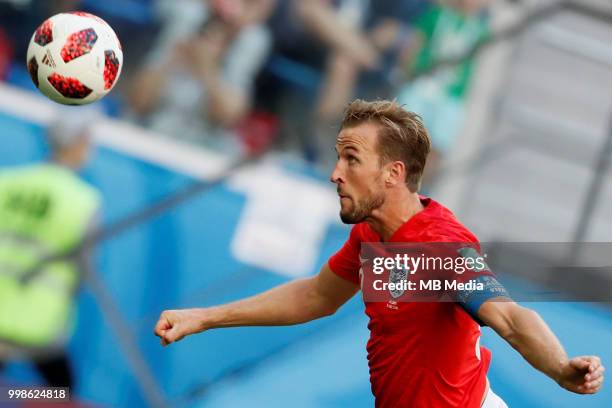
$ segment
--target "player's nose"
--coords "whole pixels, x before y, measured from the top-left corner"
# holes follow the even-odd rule
[[[340,168],[340,162],[338,161],[330,176],[330,181],[333,183],[338,184],[344,181],[343,179],[343,175]]]

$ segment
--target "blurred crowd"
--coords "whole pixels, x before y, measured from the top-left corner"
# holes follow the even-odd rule
[[[31,34],[46,17],[62,11],[81,9],[101,16],[116,30],[123,44],[125,64],[118,88],[103,101],[107,113],[141,124],[166,137],[174,137],[236,155],[271,148],[295,151],[323,168],[329,168],[335,159],[334,142],[339,119],[347,102],[354,98],[396,98],[409,109],[421,115],[430,131],[434,146],[427,177],[435,177],[436,164],[452,146],[462,125],[465,101],[473,73],[473,57],[467,57],[471,49],[489,35],[488,0],[110,0],[103,2],[84,0],[0,0],[0,77],[11,83],[32,88],[25,67],[25,55]],[[461,63],[432,70],[440,61],[466,56]]]

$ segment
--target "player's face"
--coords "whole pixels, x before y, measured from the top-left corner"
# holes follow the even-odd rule
[[[339,134],[337,139],[336,148],[338,159],[336,166],[331,176],[331,181],[336,184],[341,206],[340,217],[344,223],[353,224],[365,221],[371,214],[373,210],[379,208],[385,202],[384,188],[382,181],[382,169],[380,165],[380,158],[376,148],[378,126],[371,123],[365,123],[354,127],[343,129]]]

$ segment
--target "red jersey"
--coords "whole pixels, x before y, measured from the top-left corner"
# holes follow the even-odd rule
[[[367,347],[371,386],[378,407],[400,407],[435,408],[449,407],[476,408],[480,406],[486,387],[486,375],[491,357],[490,351],[480,346],[479,341],[481,333],[479,324],[470,316],[460,304],[451,302],[426,302],[394,303],[392,308],[387,302],[366,302],[365,311],[369,319],[370,338]],[[433,200],[426,198],[421,198],[424,209],[412,217],[397,230],[387,242],[464,242],[477,243],[477,238],[460,223],[450,211]],[[339,251],[328,260],[332,271],[341,277],[359,285],[360,249],[362,242],[380,242],[381,238],[365,222],[353,226],[349,239]]]

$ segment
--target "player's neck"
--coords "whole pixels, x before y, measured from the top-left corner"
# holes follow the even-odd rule
[[[386,197],[385,202],[380,208],[374,210],[371,215],[366,221],[374,232],[380,235],[383,241],[388,241],[397,230],[405,223],[424,208],[417,193],[412,193],[407,190],[394,194],[390,194]]]

